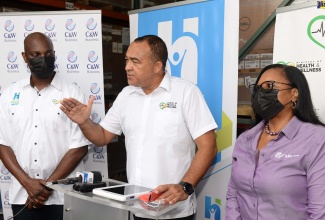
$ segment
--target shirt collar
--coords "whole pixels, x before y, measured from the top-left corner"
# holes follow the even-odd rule
[[[303,123],[301,120],[299,120],[295,115],[284,128],[281,132],[289,139],[292,140],[296,134],[297,134],[299,129]],[[252,138],[255,136],[257,132],[261,132],[265,128],[265,124],[266,124],[265,120],[263,120],[247,132],[248,136],[248,137]],[[281,136],[281,133],[280,134]]]
[[[160,84],[154,91],[158,89],[159,88],[165,89],[165,90],[169,92],[171,89],[171,76],[167,73],[166,72]],[[142,89],[141,87],[129,86],[130,90],[130,91],[129,95],[130,94],[134,93],[145,94]]]
[[[303,123],[301,120],[300,120],[295,116],[294,116],[285,127],[282,131],[288,138],[288,139],[292,140],[294,137],[298,132],[298,131]]]
[[[62,90],[62,85],[59,77],[58,74],[55,74],[50,84],[51,85],[59,90]],[[31,82],[31,77],[23,79],[21,83],[23,84],[21,84],[24,88],[25,86],[29,86],[29,85],[33,87],[32,83]]]

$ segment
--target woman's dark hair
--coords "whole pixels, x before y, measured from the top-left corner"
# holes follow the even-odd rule
[[[296,106],[294,110],[294,115],[299,119],[304,122],[308,122],[314,124],[325,126],[325,125],[317,116],[315,112],[311,97],[309,86],[304,74],[297,68],[293,66],[291,66],[280,64],[272,64],[265,67],[261,72],[257,78],[256,83],[258,82],[261,77],[263,73],[270,69],[278,69],[282,72],[284,77],[288,80],[293,87],[298,89],[299,94]],[[255,113],[255,124],[256,124],[263,120],[262,117]]]
[[[155,35],[144,35],[146,36],[139,37],[134,40],[134,42],[139,42],[137,43],[143,42],[147,42],[150,48],[154,61],[161,61],[163,65],[162,69],[165,71],[166,63],[168,58],[168,54],[167,47],[164,41],[159,37]]]

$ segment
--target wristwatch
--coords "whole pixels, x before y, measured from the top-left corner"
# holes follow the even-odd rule
[[[191,184],[187,182],[182,182],[182,180],[179,184],[182,186],[184,191],[189,195],[190,195],[194,192],[194,188],[193,188],[192,184]]]

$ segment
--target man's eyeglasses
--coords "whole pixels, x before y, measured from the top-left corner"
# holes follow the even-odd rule
[[[263,83],[259,85],[255,84],[251,84],[249,87],[250,90],[253,95],[255,95],[259,90],[264,93],[269,93],[273,90],[275,82],[277,84],[281,84],[290,86],[290,88],[282,89],[274,89],[279,91],[291,89],[294,87],[292,84],[285,83],[273,81],[264,81]]]

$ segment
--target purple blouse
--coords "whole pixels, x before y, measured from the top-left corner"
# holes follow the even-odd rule
[[[253,220],[257,219],[264,220],[290,220],[325,219],[325,127],[302,122],[298,118],[294,117],[282,131],[275,140],[271,140],[260,152],[259,160],[258,157],[257,143],[265,124],[262,122],[239,136],[234,147],[231,178],[228,186],[227,197],[227,201],[226,220],[233,220],[239,219],[248,220]]]

